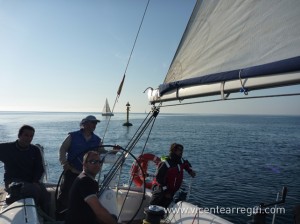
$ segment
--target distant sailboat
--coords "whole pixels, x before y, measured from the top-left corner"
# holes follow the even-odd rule
[[[114,116],[114,115],[111,111],[107,98],[106,99],[105,104],[103,108],[102,115],[103,116]]]

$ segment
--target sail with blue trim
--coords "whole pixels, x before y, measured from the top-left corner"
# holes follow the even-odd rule
[[[294,85],[300,85],[300,1],[294,0],[272,0],[256,1],[252,0],[246,1],[224,0],[220,1],[214,0],[199,0],[195,5],[194,9],[163,83],[156,89],[148,91],[148,99],[152,103],[210,96],[223,96],[238,92],[249,92],[255,90]]]

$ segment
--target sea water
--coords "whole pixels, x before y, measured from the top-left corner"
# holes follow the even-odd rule
[[[251,219],[250,214],[225,210],[221,213],[221,208],[252,208],[262,203],[268,204],[276,200],[277,193],[281,191],[282,187],[286,186],[288,190],[285,204],[281,206],[285,208],[285,214],[276,214],[276,223],[293,223],[293,208],[300,203],[300,116],[213,115],[161,114],[157,116],[154,125],[150,125],[136,145],[132,152],[137,157],[143,150],[159,156],[167,155],[171,143],[176,142],[184,145],[184,157],[189,160],[197,174],[190,184],[191,190],[189,197],[189,202],[205,208],[212,208],[220,216],[234,223],[245,223]],[[44,147],[48,173],[48,182],[57,182],[62,171],[61,167],[58,161],[58,152],[61,144],[69,132],[78,130],[81,119],[90,114],[97,116],[102,121],[97,126],[95,133],[104,139],[104,144],[113,145],[117,144],[125,148],[145,119],[147,114],[130,114],[129,120],[134,126],[124,127],[126,114],[121,113],[109,118],[103,117],[98,113],[68,113],[24,112],[0,112],[0,142],[16,141],[18,129],[24,124],[32,125],[36,130],[33,143],[40,144]],[[0,164],[0,180],[3,180],[3,164]],[[272,215],[268,215],[268,223],[271,223]],[[129,171],[132,162],[126,165]]]

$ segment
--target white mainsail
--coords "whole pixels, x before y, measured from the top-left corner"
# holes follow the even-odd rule
[[[102,115],[103,116],[114,116],[114,115],[111,111],[107,98],[106,99],[105,104],[103,108]]]
[[[300,0],[270,0],[258,1],[252,0],[246,1],[224,0],[198,0],[195,7],[163,84],[158,89],[148,92],[149,101],[153,103],[206,96],[219,95],[223,96],[230,93],[300,84]]]

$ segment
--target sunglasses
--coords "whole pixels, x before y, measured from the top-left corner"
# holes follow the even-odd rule
[[[102,164],[102,161],[100,160],[90,160],[87,162],[93,165],[100,164]]]

